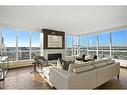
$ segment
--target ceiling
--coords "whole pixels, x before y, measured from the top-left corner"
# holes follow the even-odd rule
[[[41,29],[45,28],[59,30],[59,31],[63,31],[70,34],[83,34],[92,33],[94,32],[117,27],[127,25],[127,6],[0,6],[0,23],[6,23],[13,24],[24,25],[33,27]]]

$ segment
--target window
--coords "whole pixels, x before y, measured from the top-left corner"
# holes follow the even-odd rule
[[[77,55],[78,53],[78,43],[77,45],[78,41],[77,43],[78,39],[78,36],[73,36],[73,52],[72,50],[73,54],[73,55]]]
[[[66,35],[66,56],[71,56],[72,54],[72,36],[70,35]]]
[[[31,58],[33,59],[34,56],[40,55],[40,32],[31,32],[31,51],[32,49]]]
[[[88,54],[91,55],[96,55],[96,49],[97,51],[96,45],[96,41],[97,37],[96,39],[97,36],[95,35],[91,35],[89,36],[88,37]]]
[[[121,31],[116,31],[112,32],[112,57],[116,59],[122,59],[127,60],[127,30],[119,30]]]
[[[19,31],[18,34],[18,60],[26,60],[30,58],[29,54],[30,42],[30,33],[25,31]]]
[[[99,47],[98,56],[101,57],[108,57],[106,58],[110,57],[110,33],[102,33],[98,35]]]
[[[5,49],[3,50],[8,51],[16,51],[16,31],[14,29],[8,28],[3,28],[2,31],[2,38]]]
[[[10,61],[15,61],[16,59],[16,33],[15,29],[9,28],[2,28],[2,37],[3,47],[3,51],[2,55],[4,56],[5,55],[9,56]]]
[[[78,46],[77,42],[78,40],[78,36],[67,35],[66,38],[66,56],[77,55],[78,53]]]
[[[83,54],[87,55],[87,37],[83,35],[84,36],[80,36],[80,55],[84,55]]]
[[[31,35],[31,40],[32,48],[30,49],[35,50],[40,50],[40,32],[32,32]]]
[[[33,58],[34,55],[39,55],[40,53],[40,32],[26,31],[24,31],[24,30],[20,28],[19,30],[18,27],[14,28],[13,26],[3,25],[1,25],[0,28],[0,39],[2,39],[2,45],[3,43],[2,53],[0,50],[0,54],[2,54],[4,56],[9,56],[9,61],[25,60],[31,60],[29,59]]]
[[[21,31],[19,32],[18,33],[18,49],[22,51],[24,51],[29,50],[30,44],[30,36],[29,32]]]

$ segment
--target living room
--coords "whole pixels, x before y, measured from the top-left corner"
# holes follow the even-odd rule
[[[106,89],[110,90],[115,89],[127,89],[127,80],[126,76],[127,72],[126,70],[127,66],[127,22],[126,23],[127,16],[126,9],[127,11],[127,6],[0,6],[0,50],[1,59],[0,70],[0,90],[8,89],[12,90],[17,89],[29,90],[36,89],[43,90],[41,89],[51,90],[51,89],[55,90],[59,89],[66,90],[72,89],[81,90],[87,90],[91,89],[95,90],[102,89]]]

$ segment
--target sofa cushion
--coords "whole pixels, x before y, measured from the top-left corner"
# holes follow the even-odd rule
[[[101,59],[96,60],[97,63],[100,63],[105,62]]]
[[[108,64],[105,62],[100,63],[94,64],[94,66],[95,68],[102,67]]]
[[[68,71],[73,72],[73,68],[80,67],[84,66],[91,65],[91,62],[82,62],[79,64],[75,64],[77,63],[71,64],[69,66]]]
[[[91,61],[91,65],[92,64],[102,63],[104,61],[102,59],[98,59],[94,61]]]
[[[115,60],[110,60],[105,62],[107,62],[107,64],[111,64],[115,63]]]
[[[92,65],[99,63],[97,60],[95,61],[88,61],[91,62]]]
[[[106,58],[101,60],[104,62],[105,61],[111,61],[111,58]]]
[[[94,69],[94,65],[89,65],[85,66],[73,68],[73,73],[78,73],[83,72]]]
[[[91,62],[91,64],[95,64],[99,63],[106,62],[111,60],[111,58],[106,58],[102,59],[98,59],[94,61]]]

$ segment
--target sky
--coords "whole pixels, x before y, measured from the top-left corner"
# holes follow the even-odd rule
[[[4,38],[4,41],[5,47],[15,47],[16,45],[16,31],[13,29],[6,28],[2,30],[2,34]],[[22,31],[18,31],[18,46],[21,47],[29,47],[30,45],[30,32]],[[32,43],[32,47],[40,47],[40,33],[36,32],[32,32],[32,37],[31,41]]]
[[[125,28],[124,30],[114,31],[112,33],[112,45],[115,46],[127,46],[127,31]],[[14,29],[6,28],[2,30],[2,34],[4,38],[5,47],[15,47],[16,45],[16,31]],[[24,31],[18,31],[18,46],[21,47],[29,47],[30,45],[30,32]],[[81,47],[86,46],[87,44],[87,39],[89,42],[89,46],[96,46],[96,35],[89,35],[89,36],[85,37],[87,36],[81,36],[80,39],[80,43]],[[99,42],[99,46],[109,46],[110,44],[110,33],[106,32],[107,33],[100,33],[98,36]],[[40,34],[37,32],[32,32],[32,40],[31,38],[32,43],[32,47],[40,47]],[[66,43],[67,41],[67,47],[71,47],[72,40],[72,36],[68,35],[66,41],[67,39]],[[77,36],[75,36],[73,37],[74,45],[76,45],[77,41]],[[86,38],[88,37],[88,39]]]
[[[127,46],[127,31],[125,28],[124,30],[114,31],[112,31],[112,45],[115,46]],[[80,43],[81,47],[86,46],[87,46],[87,41],[89,41],[89,46],[93,46],[92,47],[96,46],[96,35],[90,35],[86,36],[81,36],[80,39]],[[108,32],[104,33],[100,33],[98,36],[99,44],[99,46],[109,46],[110,44],[110,33]],[[71,36],[67,36],[67,47],[71,47],[72,37]]]
[[[118,45],[123,46],[127,46],[127,30],[121,30],[117,32],[113,32],[112,34],[113,38],[112,41],[113,45],[120,46]]]

